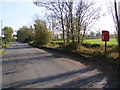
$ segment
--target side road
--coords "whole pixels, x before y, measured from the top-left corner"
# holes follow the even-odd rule
[[[106,67],[103,71],[93,64],[89,62],[87,63],[85,63],[83,59],[77,58],[72,57],[48,50],[44,49],[40,49],[32,47],[25,43],[23,43],[13,42],[10,47],[11,48],[8,48],[2,58],[2,80],[3,78],[2,84],[2,88],[11,88],[9,87],[16,88],[116,88],[119,86],[117,75],[111,71],[109,71]]]

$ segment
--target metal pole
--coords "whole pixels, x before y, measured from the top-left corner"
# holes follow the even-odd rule
[[[107,41],[105,41],[105,53],[107,50]]]

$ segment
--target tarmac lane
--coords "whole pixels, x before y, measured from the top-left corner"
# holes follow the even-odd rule
[[[13,42],[10,47],[11,48],[6,49],[6,53],[3,55],[2,60],[2,88],[103,88],[110,87],[115,88],[117,84],[117,82],[116,81],[111,79],[108,77],[102,72],[95,68],[93,68],[84,64],[73,60],[73,59],[65,57],[61,55],[48,52],[42,49],[35,48],[30,46],[26,43]]]

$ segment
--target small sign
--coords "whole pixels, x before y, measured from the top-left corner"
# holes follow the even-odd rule
[[[102,33],[102,41],[109,41],[109,31],[107,31],[103,30]]]

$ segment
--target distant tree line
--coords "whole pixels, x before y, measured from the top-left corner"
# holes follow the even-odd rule
[[[98,39],[102,38],[102,33],[99,31],[96,32],[92,31],[90,33],[86,35],[86,39]],[[111,33],[109,36],[109,38],[116,38],[117,34],[115,33]]]
[[[101,39],[102,37],[102,32],[98,31],[97,32],[91,31],[89,33],[85,35],[85,39]],[[62,33],[58,34],[54,34],[54,40],[62,40]],[[118,38],[116,37],[117,35],[115,31],[114,33],[110,33],[109,37],[112,38]]]

